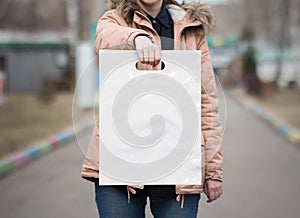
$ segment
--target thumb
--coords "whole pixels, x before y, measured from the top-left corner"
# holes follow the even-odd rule
[[[208,195],[208,193],[207,182],[205,182],[203,186],[203,190],[206,195]]]
[[[203,190],[208,199],[206,202],[208,203],[212,202],[211,201],[209,193],[207,182],[205,182],[203,188]]]

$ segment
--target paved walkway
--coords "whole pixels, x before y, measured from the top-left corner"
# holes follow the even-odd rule
[[[293,218],[298,218],[300,213],[299,203],[300,199],[300,150],[284,140],[264,122],[260,120],[231,99],[227,99],[228,113],[228,119],[224,141],[224,155],[225,159],[224,174],[224,196],[216,202],[211,204],[206,204],[204,194],[202,199],[199,218],[280,218],[284,217]],[[0,180],[0,218],[60,218],[75,217],[93,218],[97,217],[92,185],[80,179],[80,170],[83,156],[76,142],[72,142],[67,145],[54,151],[16,172],[8,175]],[[90,131],[80,137],[80,143],[88,143]],[[148,212],[147,217],[151,217]]]

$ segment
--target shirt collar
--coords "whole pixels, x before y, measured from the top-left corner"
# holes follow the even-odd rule
[[[168,29],[169,27],[169,23],[170,15],[166,7],[164,1],[161,8],[161,9],[159,13],[156,17],[157,18],[153,18],[151,15],[147,14],[147,16],[151,21],[152,23],[153,21],[154,20],[159,20],[159,21],[164,27]]]

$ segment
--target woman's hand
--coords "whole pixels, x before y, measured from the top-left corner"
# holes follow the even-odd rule
[[[135,45],[137,53],[141,63],[146,64],[153,65],[151,66],[156,66],[160,63],[161,59],[160,50],[156,44],[149,38],[146,36],[137,36],[135,39]]]
[[[204,192],[207,196],[208,198],[207,202],[209,203],[219,198],[222,194],[222,182],[220,181],[208,179],[208,180],[205,181],[204,186]]]
[[[136,190],[134,189],[144,189],[144,185],[128,185],[127,188],[132,194],[136,194]]]

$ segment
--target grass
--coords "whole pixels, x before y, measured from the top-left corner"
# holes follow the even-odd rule
[[[269,97],[256,98],[257,103],[273,114],[280,118],[283,121],[290,124],[300,130],[300,91],[294,90],[284,90],[277,92],[272,95],[268,96]]]
[[[1,140],[0,145],[0,157],[2,157],[41,140],[62,130],[67,127],[72,125],[72,103],[73,93],[62,93],[56,95],[52,104],[45,105],[38,100],[36,95],[28,94],[16,94],[8,96],[6,105],[0,106],[0,136]]]
[[[294,90],[281,90],[265,96],[260,97],[256,97],[248,95],[243,91],[240,91],[236,94],[244,98],[251,103],[263,108],[264,110],[278,118],[282,121],[294,127],[300,131],[300,91]]]

